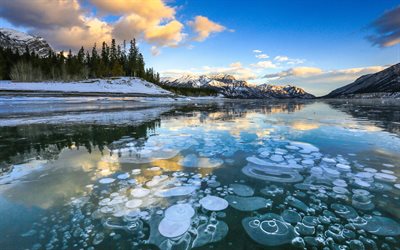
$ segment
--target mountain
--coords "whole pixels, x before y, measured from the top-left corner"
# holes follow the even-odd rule
[[[15,51],[17,50],[21,53],[25,52],[27,45],[31,52],[34,51],[41,57],[46,57],[52,49],[48,43],[43,38],[35,36],[30,35],[26,33],[10,29],[4,28],[0,28],[0,47],[6,48],[10,48]]]
[[[400,63],[373,74],[363,75],[357,79],[352,83],[334,90],[324,97],[331,98],[341,98],[358,97],[362,98],[375,97],[400,97]]]
[[[255,98],[259,99],[266,98],[305,98],[303,99],[314,98],[314,96],[304,91],[303,89],[289,85],[285,86],[278,86],[266,84],[258,85],[259,86],[250,84],[245,81],[236,79],[232,75],[224,74],[217,74],[213,75],[183,75],[177,78],[163,78],[162,84],[173,87],[196,88],[202,88],[213,89],[226,97],[233,98]]]

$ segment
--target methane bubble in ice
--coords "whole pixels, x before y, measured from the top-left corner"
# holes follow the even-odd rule
[[[370,198],[368,195],[358,194],[355,193],[352,197],[352,205],[356,208],[362,210],[371,210],[375,208],[375,207]]]
[[[203,206],[202,207],[210,211],[218,211],[223,210],[227,208],[229,204],[228,203],[226,200],[216,196],[208,195],[207,196],[201,199],[200,199],[199,203]]]
[[[373,234],[381,236],[396,236],[400,235],[400,224],[395,221],[392,219],[386,217],[376,216],[370,216],[366,218],[365,218],[367,222],[366,225],[362,226],[361,228]]]
[[[170,238],[174,238],[183,235],[189,228],[191,224],[191,219],[195,213],[194,209],[188,204],[178,204],[170,207],[165,211],[165,214],[158,227],[160,234],[166,237]]]
[[[303,180],[303,178],[297,171],[288,169],[287,168],[277,167],[269,167],[259,166],[251,164],[247,164],[242,170],[243,173],[248,176],[251,177],[263,180],[275,182],[289,182],[287,183],[295,182],[299,182]]]
[[[307,212],[307,211],[309,208],[305,203],[296,198],[292,196],[288,196],[286,199],[286,202],[291,206],[303,211],[303,212]]]
[[[268,213],[259,217],[247,217],[242,220],[242,224],[247,234],[255,241],[260,244],[267,246],[277,246],[286,244],[291,242],[296,236],[293,228],[290,224],[285,222],[278,214]]]
[[[318,152],[319,150],[318,148],[308,143],[300,142],[290,142],[291,145],[296,147],[301,148],[300,153],[309,154],[313,152]]]
[[[209,218],[209,219],[204,218],[204,222],[201,222],[200,226],[197,229],[197,233],[198,231],[197,237],[194,239],[192,247],[194,248],[203,246],[209,243],[217,242],[221,240],[227,235],[228,231],[228,226],[225,222],[217,220],[214,212]]]
[[[254,156],[249,156],[251,157],[247,157],[246,160],[251,163],[258,165],[265,166],[269,166],[272,164],[264,160],[258,158]]]
[[[301,216],[295,211],[286,209],[286,210],[283,211],[281,215],[284,220],[289,223],[296,223],[300,221],[301,221]]]
[[[146,188],[137,187],[139,188],[135,188],[131,190],[131,195],[134,197],[139,198],[147,196],[150,192],[150,190]]]
[[[272,205],[272,201],[261,197],[244,197],[232,195],[229,195],[225,197],[226,199],[229,203],[229,205],[238,210],[243,211],[254,211],[259,209],[268,207]]]
[[[182,235],[186,232],[187,232],[189,228],[191,223],[191,219],[181,220],[173,220],[165,218],[163,219],[162,219],[158,227],[158,229],[161,235],[170,238],[174,238]]]
[[[125,204],[126,207],[132,209],[132,208],[136,208],[140,206],[142,204],[142,200],[137,199],[134,199],[127,201]]]
[[[250,187],[246,185],[240,184],[230,184],[230,186],[228,187],[232,188],[233,192],[238,195],[241,196],[250,196],[254,195],[254,190]]]
[[[195,213],[195,212],[191,205],[184,203],[185,204],[180,204],[174,205],[165,210],[165,215],[164,213],[165,218],[173,220],[178,219],[189,219],[193,217]]]
[[[112,178],[103,178],[99,180],[99,183],[104,184],[109,184],[114,182],[116,180]]]
[[[284,193],[284,189],[276,186],[277,185],[271,185],[269,186],[268,186],[260,190],[261,193],[267,196],[275,196],[280,195]]]
[[[117,177],[118,179],[123,180],[128,179],[130,175],[128,174],[130,173],[125,173],[123,174],[119,174]]]
[[[196,190],[196,187],[194,186],[181,186],[177,187],[174,187],[169,189],[159,190],[157,192],[156,191],[154,195],[158,197],[168,197],[179,196],[183,196],[188,195],[192,193]]]
[[[333,211],[341,217],[347,219],[352,219],[358,217],[358,213],[355,210],[355,209],[349,206],[341,204],[335,203],[330,205]]]

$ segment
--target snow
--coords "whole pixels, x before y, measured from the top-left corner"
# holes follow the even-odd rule
[[[138,78],[130,77],[120,77],[122,78],[98,79],[74,82],[22,82],[0,81],[0,90],[7,91],[39,91],[62,92],[94,93],[113,93],[136,94],[161,95],[173,95],[172,93],[159,87],[154,84]]]
[[[26,33],[11,29],[4,28],[0,28],[0,32],[5,34],[9,37],[14,40],[27,41],[31,39],[35,39],[35,37],[30,35]]]

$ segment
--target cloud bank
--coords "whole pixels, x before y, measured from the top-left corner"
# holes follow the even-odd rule
[[[88,0],[84,6],[77,0],[35,0],[31,1],[21,0],[0,0],[0,16],[16,26],[27,28],[33,33],[43,36],[57,49],[77,49],[82,45],[89,48],[96,42],[108,41],[113,37],[120,41],[135,38],[156,47],[152,49],[153,54],[159,54],[159,47],[176,47],[184,44],[188,35],[184,29],[192,29],[193,37],[192,41],[200,42],[206,40],[211,34],[223,31],[227,28],[203,16],[197,16],[186,25],[177,19],[176,8],[169,6],[165,0]],[[108,16],[117,18],[113,21],[106,21]]]

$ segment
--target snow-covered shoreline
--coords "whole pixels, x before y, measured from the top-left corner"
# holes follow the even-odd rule
[[[122,78],[99,79],[93,79],[75,82],[24,82],[0,81],[0,92],[14,92],[19,93],[24,92],[50,93],[56,94],[58,92],[64,94],[78,93],[95,95],[98,94],[110,94],[143,95],[166,96],[174,96],[174,94],[168,91],[163,89],[156,85],[139,78],[129,77],[120,77]]]

